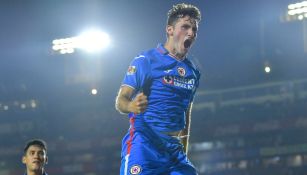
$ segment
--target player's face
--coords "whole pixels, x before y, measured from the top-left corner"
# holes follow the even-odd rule
[[[196,38],[197,35],[198,25],[195,19],[190,17],[191,16],[186,16],[182,18],[179,18],[175,26],[170,26],[172,29],[171,33],[170,33],[173,40],[173,48],[176,55],[180,57],[184,57],[188,51],[191,47]]]
[[[46,151],[41,147],[36,145],[33,145],[29,147],[25,155],[23,156],[22,161],[26,166],[28,171],[41,171],[46,163],[47,161]]]

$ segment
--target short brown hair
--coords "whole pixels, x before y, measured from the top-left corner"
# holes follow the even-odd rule
[[[199,9],[195,6],[190,4],[181,3],[179,4],[173,5],[172,10],[171,8],[168,12],[167,25],[174,25],[179,18],[182,18],[186,16],[191,16],[189,17],[194,18],[198,23],[201,19],[201,13]]]

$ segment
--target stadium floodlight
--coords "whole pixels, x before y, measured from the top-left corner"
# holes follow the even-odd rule
[[[298,3],[290,4],[288,5],[288,9],[287,14],[283,20],[284,21],[288,22],[291,21],[302,21],[303,31],[304,50],[305,53],[307,53],[307,1],[303,1]]]
[[[290,19],[294,20],[294,19],[298,20],[302,20],[307,18],[307,1],[303,1],[301,2],[288,5],[288,14]]]
[[[102,50],[107,47],[110,43],[110,40],[109,35],[101,31],[97,30],[91,30],[84,32],[80,35],[75,37],[61,39],[57,39],[53,40],[52,45],[53,43],[52,50],[57,51],[62,54],[67,54],[74,53],[75,49],[79,49],[84,50],[90,52],[98,52]]]

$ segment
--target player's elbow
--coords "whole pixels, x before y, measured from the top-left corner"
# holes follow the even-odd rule
[[[120,97],[118,96],[117,95],[115,102],[115,108],[119,113],[123,114],[127,114],[127,111],[126,113],[124,109],[123,106],[120,101]]]
[[[118,95],[115,100],[115,109],[119,112],[121,113],[120,104],[119,105],[119,101],[118,97],[119,99]]]

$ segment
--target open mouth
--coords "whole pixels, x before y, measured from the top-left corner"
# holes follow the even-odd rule
[[[190,47],[192,43],[192,40],[190,39],[188,39],[184,41],[184,46],[186,49]]]

